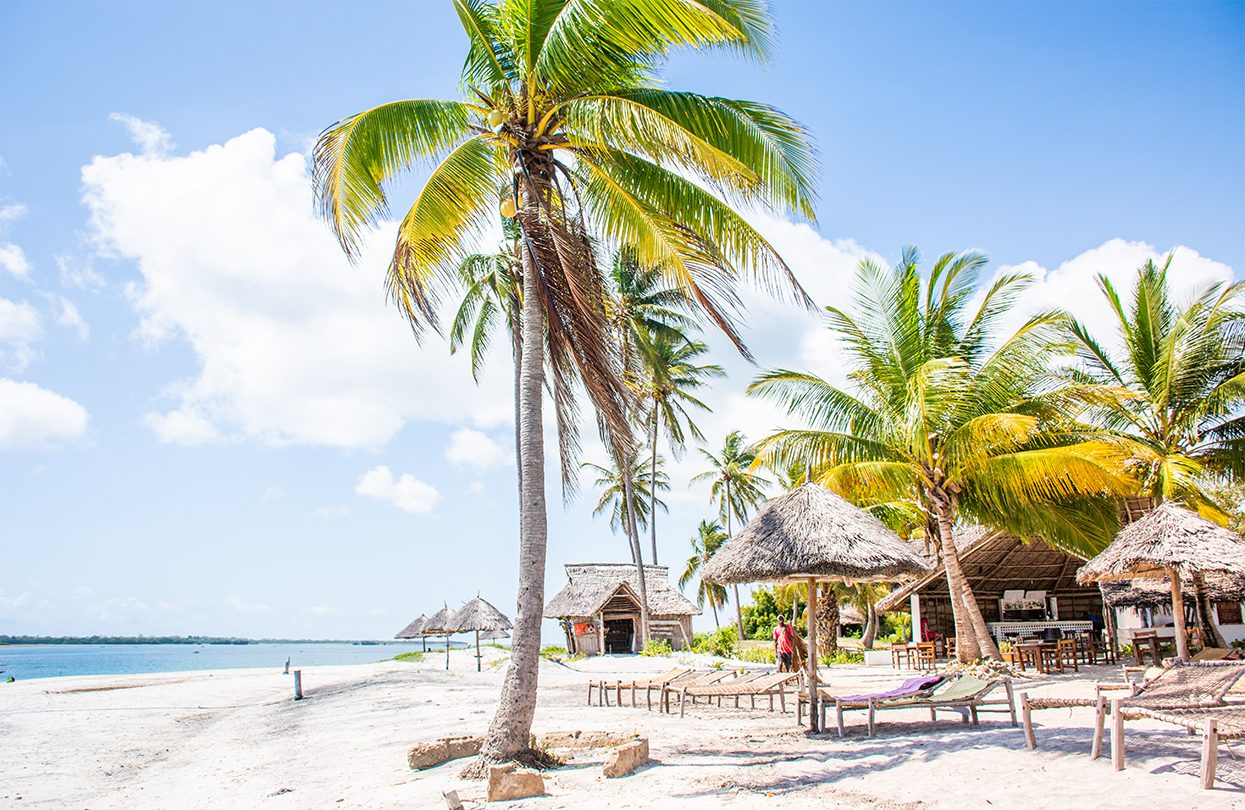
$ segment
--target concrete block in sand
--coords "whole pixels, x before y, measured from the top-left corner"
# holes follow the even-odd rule
[[[466,737],[444,738],[434,742],[415,745],[408,751],[408,764],[411,769],[422,770],[438,766],[452,760],[477,755],[481,749],[483,737]]]
[[[546,794],[543,776],[535,770],[518,768],[513,764],[491,766],[489,770],[487,802],[521,799]]]
[[[638,768],[649,761],[649,744],[647,738],[640,738],[634,741],[618,747],[612,751],[603,768],[605,778],[615,778],[631,774]]]
[[[580,749],[603,748],[621,746],[640,738],[639,733],[622,734],[600,731],[575,731],[548,732],[539,738],[539,746],[544,749]]]

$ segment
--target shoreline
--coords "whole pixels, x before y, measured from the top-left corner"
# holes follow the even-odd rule
[[[442,791],[456,789],[468,807],[480,807],[485,785],[460,779],[462,760],[417,773],[406,766],[406,752],[413,744],[484,732],[492,718],[505,663],[502,651],[486,647],[484,672],[476,673],[472,650],[452,651],[450,672],[438,656],[415,662],[303,666],[304,701],[293,701],[292,678],[268,668],[108,676],[83,675],[33,680],[0,686],[0,774],[0,807],[182,808],[443,807]],[[697,704],[682,718],[638,708],[585,706],[586,683],[591,677],[627,677],[666,670],[675,662],[665,658],[609,657],[574,661],[569,667],[543,662],[535,731],[638,731],[650,739],[653,763],[620,780],[604,780],[597,755],[584,753],[546,777],[549,795],[504,805],[518,808],[759,807],[812,799],[819,807],[893,810],[1025,806],[1034,808],[1161,806],[1224,808],[1245,806],[1245,762],[1223,757],[1217,790],[1200,791],[1197,778],[1198,745],[1193,737],[1130,722],[1128,768],[1120,773],[1087,757],[1093,710],[1037,712],[1039,751],[1025,750],[1022,729],[1010,727],[1005,715],[984,715],[979,728],[944,719],[932,727],[924,710],[885,712],[876,738],[867,737],[861,716],[850,717],[847,736],[808,736],[795,726],[793,715]],[[1091,693],[1093,680],[1115,680],[1119,668],[1095,667],[1074,675],[1025,680],[1018,688],[1041,694]],[[888,668],[836,667],[827,670],[832,685],[847,692],[883,688],[907,676]],[[1014,792],[1017,774],[1026,776],[1023,798]]]

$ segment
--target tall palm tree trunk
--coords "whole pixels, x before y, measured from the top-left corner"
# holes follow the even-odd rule
[[[838,641],[840,626],[840,611],[836,595],[831,587],[827,585],[822,587],[821,593],[817,607],[817,628],[818,654],[834,655],[838,649]]]
[[[715,598],[711,597],[709,601],[710,603],[715,623],[715,628],[720,628],[720,622],[718,614],[717,606]]]
[[[498,706],[481,749],[481,760],[496,762],[511,760],[529,750],[531,726],[536,706],[547,546],[547,513],[545,492],[542,400],[544,379],[544,317],[536,284],[536,273],[530,257],[524,276],[525,292],[523,299],[520,422],[520,535],[518,595],[512,640],[511,662],[503,680]]]
[[[650,515],[651,545],[653,564],[658,565],[656,518],[656,503],[657,442],[660,420],[660,411],[655,402],[653,407],[654,413],[651,440],[652,455],[651,459],[650,500]]]
[[[732,584],[732,588],[735,605],[737,627],[738,641],[742,643],[745,639],[744,627],[742,617],[742,612],[738,584]],[[730,485],[728,480],[726,486],[726,501],[727,505],[726,512],[727,533],[728,537],[732,536],[731,521]]]
[[[647,594],[646,574],[642,557],[642,549],[639,539],[634,502],[630,459],[624,459],[619,464],[622,474],[625,506],[627,515],[627,532],[637,570],[637,580],[640,600],[639,611],[639,626],[637,629],[638,645],[641,649],[646,645],[649,635],[649,612]]]
[[[866,606],[866,623],[863,630],[862,641],[862,646],[867,650],[872,650],[876,636],[877,628],[877,611],[873,602],[869,601]]]
[[[969,661],[979,658],[1003,659],[985,623],[979,607],[961,567],[953,539],[953,524],[950,507],[944,502],[937,502],[936,508],[941,546],[951,600],[957,636],[957,656],[960,661]]]
[[[510,318],[512,326],[513,344],[513,383],[514,433],[516,472],[516,481],[520,503],[520,512],[522,499],[522,464],[520,414],[522,377],[522,348],[521,320],[517,307],[517,300],[512,303],[510,310]]]
[[[1213,610],[1203,575],[1199,571],[1193,575],[1194,589],[1198,620],[1198,625],[1200,629],[1203,645],[1207,647],[1225,648],[1228,646],[1213,620]]]

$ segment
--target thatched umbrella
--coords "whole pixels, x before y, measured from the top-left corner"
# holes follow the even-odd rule
[[[427,615],[421,614],[395,635],[394,639],[412,639],[419,638],[424,649],[426,652],[426,637],[422,631],[428,620]]]
[[[1188,660],[1188,641],[1185,629],[1182,581],[1203,573],[1219,573],[1231,575],[1245,575],[1245,543],[1239,535],[1169,501],[1164,503],[1122,530],[1107,548],[1079,569],[1077,579],[1082,584],[1117,581],[1136,578],[1169,578],[1177,655],[1180,660]]]
[[[445,635],[446,651],[446,668],[448,671],[450,659],[449,650],[450,634],[458,631],[451,628],[456,614],[445,605],[442,609],[433,614],[426,622],[421,631],[425,635]]]
[[[1170,584],[1166,580],[1139,578],[1112,582],[1103,582],[1102,589],[1107,606],[1114,608],[1143,608],[1158,609],[1170,607],[1172,600]],[[1245,602],[1245,577],[1211,573],[1204,576],[1204,582],[1209,602]],[[1194,582],[1189,578],[1184,578],[1182,584],[1182,600],[1187,601],[1195,599],[1196,592]]]
[[[702,579],[724,585],[769,581],[805,581],[808,587],[809,640],[808,673],[812,731],[818,731],[817,688],[816,582],[821,581],[865,582],[887,581],[928,572],[930,564],[875,517],[820,486],[808,483],[768,501],[738,534],[728,540],[702,570]]]
[[[477,671],[482,670],[480,648],[481,632],[494,632],[510,630],[513,626],[509,619],[490,603],[478,596],[463,606],[458,612],[451,623],[452,628],[457,632],[475,632]]]

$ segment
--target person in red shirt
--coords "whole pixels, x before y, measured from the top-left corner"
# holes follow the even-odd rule
[[[778,663],[778,670],[784,672],[793,670],[793,628],[787,624],[784,616],[779,616],[778,625],[774,631],[776,659]]]

